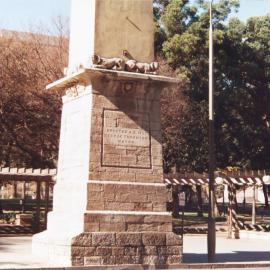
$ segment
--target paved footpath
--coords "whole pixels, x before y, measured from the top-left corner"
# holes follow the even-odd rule
[[[184,238],[184,264],[182,269],[222,269],[230,267],[230,269],[242,269],[253,266],[256,270],[265,269],[270,269],[270,240],[257,240],[251,239],[229,240],[224,236],[217,236],[217,246],[216,265],[209,265],[205,264],[207,261],[206,249],[207,250],[207,235],[186,235]],[[0,269],[9,269],[22,268],[24,269],[46,267],[52,267],[49,262],[43,261],[31,255],[31,237],[0,237]],[[268,265],[269,267],[261,269],[260,264]]]
[[[243,239],[227,239],[225,235],[217,235],[216,248],[216,262],[221,263],[232,263],[236,262],[241,263],[245,262],[248,263],[270,263],[270,232],[269,234],[269,240]],[[203,263],[207,262],[207,235],[185,235],[184,238],[184,263]]]

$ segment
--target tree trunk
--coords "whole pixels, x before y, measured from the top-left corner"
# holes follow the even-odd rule
[[[202,197],[202,190],[201,185],[196,185],[197,201],[198,201],[197,206],[197,211],[198,209],[197,216],[199,217],[203,217],[203,209],[202,202],[203,204]]]
[[[0,200],[0,214],[3,214],[3,210],[1,198]]]
[[[263,191],[265,203],[265,208],[269,209],[269,204],[268,200],[267,187],[264,183],[263,186]]]
[[[4,187],[0,185],[1,196],[0,201],[0,214],[3,214],[2,199],[2,195],[3,197],[2,192],[3,192],[2,187]]]
[[[13,197],[14,199],[17,198],[17,194],[18,196],[17,191],[17,182],[15,181],[13,181]]]
[[[233,193],[234,191],[234,196],[233,200],[234,198],[235,210],[238,211],[238,207],[237,196],[237,191],[235,187],[234,186]]]
[[[173,207],[172,212],[172,216],[176,218],[180,216],[179,214],[180,208],[179,204],[178,191],[178,187],[176,186],[172,186],[172,209]]]

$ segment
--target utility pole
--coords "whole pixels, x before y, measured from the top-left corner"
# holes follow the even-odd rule
[[[213,59],[214,55],[213,50],[213,36],[212,13],[212,4],[213,0],[210,0],[210,16],[209,39],[209,197],[208,220],[208,232],[207,236],[208,252],[208,261],[213,262],[215,258],[216,242],[215,218],[214,207],[214,194],[215,188],[214,184],[215,178],[214,180],[215,162],[215,152],[214,129],[214,94],[213,71]]]

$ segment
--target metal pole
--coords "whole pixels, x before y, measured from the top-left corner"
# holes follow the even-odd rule
[[[245,193],[246,189],[246,186],[244,185],[243,189],[244,197],[243,202],[244,210],[246,210],[246,191]]]
[[[215,153],[214,144],[215,146],[214,137],[214,96],[213,73],[213,37],[212,14],[212,0],[210,3],[210,16],[209,39],[209,198],[208,221],[208,233],[207,237],[208,251],[208,261],[210,262],[214,261],[215,257],[216,241],[215,219],[214,206],[214,193],[215,189],[214,184],[215,159]]]
[[[252,225],[256,225],[256,186],[254,183],[253,190],[253,195],[252,210]]]
[[[25,196],[26,198],[26,181],[24,181],[23,184],[23,191],[22,206],[22,213],[25,213],[26,208],[25,210],[26,199]]]
[[[49,181],[46,181],[45,184],[45,211],[44,220],[45,218],[44,225],[45,225],[44,228],[47,229],[47,219],[49,208],[49,183],[50,185]]]
[[[40,194],[41,188],[41,183],[42,182],[38,181],[36,183],[36,228],[35,228],[37,233],[38,232],[40,231],[40,204],[41,198]]]
[[[233,205],[232,207],[233,202],[232,197],[232,184],[229,184],[228,189],[229,193],[228,191],[228,201],[229,199],[228,206],[228,238],[231,239],[232,239],[232,209]]]

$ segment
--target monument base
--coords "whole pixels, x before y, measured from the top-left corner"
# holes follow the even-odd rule
[[[174,265],[178,265],[182,260],[182,238],[170,232],[161,233],[163,232],[100,232],[82,233],[76,237],[72,237],[63,235],[50,235],[47,231],[34,236],[33,250],[35,254],[39,254],[46,255],[47,259],[54,262],[60,266],[80,266],[103,265],[153,265],[157,266]]]
[[[171,232],[171,217],[169,213],[131,213],[127,211],[118,212],[114,211],[89,211],[84,214],[84,228],[82,233],[60,230],[55,231],[55,226],[49,226],[47,231],[37,234],[33,238],[33,253],[54,262],[60,266],[80,266],[103,265],[153,265],[157,266],[172,265],[178,265],[182,260],[182,237]],[[50,213],[50,221],[58,222],[54,219],[54,213]],[[64,215],[62,220],[67,219]]]
[[[146,232],[141,233],[135,232],[134,233],[128,232],[103,233],[97,232],[99,233],[83,233],[73,239],[71,249],[72,261],[72,265],[77,266],[100,265],[131,264],[164,265],[178,264],[181,260],[181,239],[172,233]]]
[[[33,252],[63,266],[118,265],[145,265],[157,268],[167,266],[179,265],[182,260],[182,238],[172,232],[172,216],[166,211],[167,191],[163,178],[162,145],[160,114],[160,95],[162,88],[171,82],[170,78],[151,75],[123,72],[111,70],[86,69],[74,74],[55,83],[52,87],[62,87],[68,89],[63,99],[63,104],[57,182],[54,188],[54,196],[53,209],[48,218],[47,231],[33,237]]]

